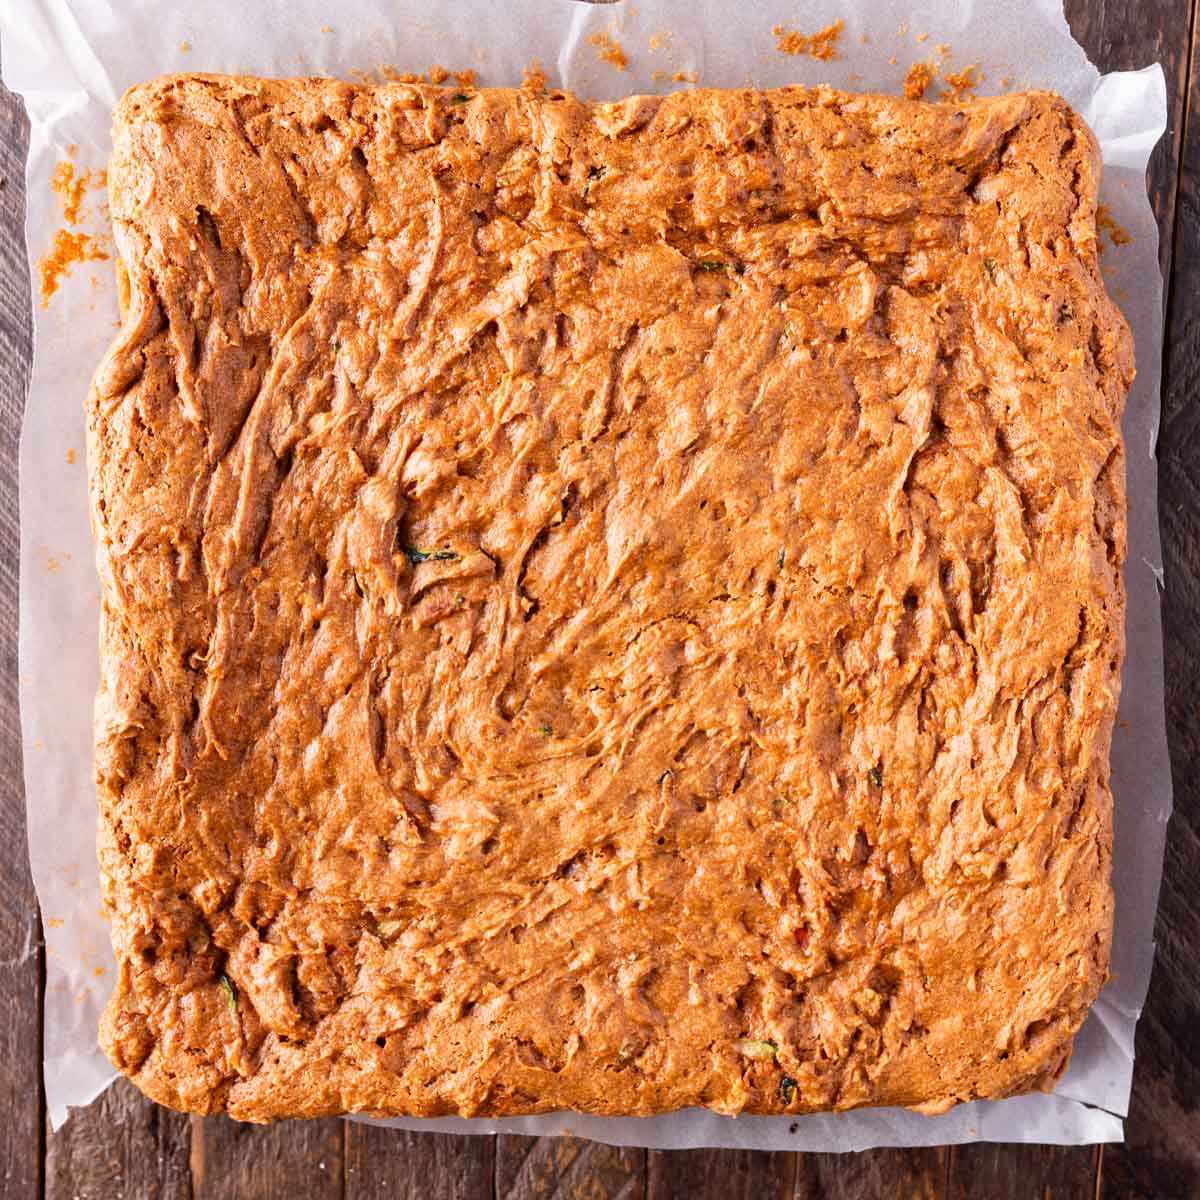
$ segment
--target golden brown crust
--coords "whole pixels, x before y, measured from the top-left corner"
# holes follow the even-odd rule
[[[950,106],[804,90],[681,93],[592,106],[560,93],[181,76],[135,87],[118,107],[110,182],[116,236],[129,286],[122,328],[89,397],[90,476],[103,598],[96,755],[102,868],[120,974],[101,1032],[105,1049],[148,1095],[175,1107],[254,1120],[355,1111],[393,1114],[646,1113],[702,1104],[730,1114],[948,1102],[1020,1092],[1053,1080],[1106,973],[1111,922],[1108,751],[1122,653],[1124,513],[1121,407],[1132,373],[1131,341],[1096,267],[1096,146],[1081,120],[1054,95],[1027,93]]]

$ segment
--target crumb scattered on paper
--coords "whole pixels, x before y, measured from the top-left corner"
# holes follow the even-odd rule
[[[829,61],[837,56],[837,44],[844,28],[844,21],[839,18],[829,25],[811,34],[805,34],[795,29],[789,29],[783,24],[772,27],[772,34],[777,38],[776,49],[781,53],[795,56],[806,55],[818,60]]]
[[[333,33],[333,27],[329,25],[323,25],[319,27],[319,32],[326,34]]]
[[[453,73],[456,83],[461,87],[472,87],[476,85],[477,75],[475,70],[471,69],[465,70]]]
[[[189,41],[184,40],[178,43],[178,48],[181,53],[186,53],[190,51],[191,45]]]
[[[64,919],[60,917],[48,917],[45,922],[48,928],[61,928],[64,924]]]
[[[895,66],[898,65],[898,57],[893,54],[888,60],[889,65]]]
[[[589,39],[589,43],[597,47],[597,57],[621,71],[627,70],[628,58],[619,44],[608,33],[595,33]]]
[[[76,460],[76,452],[73,447],[69,447],[66,452],[66,463],[69,465],[73,465]]]
[[[929,39],[929,32],[925,31],[915,35],[915,40],[919,43],[923,43]]]
[[[85,170],[77,174],[73,163],[64,159],[55,166],[51,179],[51,188],[61,199],[64,220],[71,225],[78,224],[83,197],[86,190],[93,182],[92,171]]]
[[[1000,78],[999,81],[1001,87],[1006,89],[1011,86],[1012,81],[1010,76],[1006,75]]]
[[[908,100],[921,100],[934,80],[934,70],[929,62],[916,62],[911,65],[905,77],[903,85],[903,94]]]
[[[974,91],[978,88],[984,77],[977,64],[970,64],[961,71],[942,74],[941,78],[945,88],[943,99],[953,102],[974,98]]]
[[[662,30],[649,37],[648,44],[648,48],[651,53],[655,53],[661,49],[668,49],[673,36],[672,30]]]
[[[435,64],[427,69],[427,76],[431,84],[438,85],[444,83],[449,77],[451,73],[439,64]]]
[[[935,51],[939,56],[944,57],[948,55],[951,49],[951,44],[947,42],[936,44]]]
[[[109,257],[96,243],[95,239],[87,234],[72,232],[66,229],[59,229],[55,234],[50,252],[37,261],[37,268],[40,279],[41,307],[46,308],[64,276],[68,275],[74,265],[80,262],[105,260]]]
[[[1097,207],[1095,220],[1099,242],[1103,245],[1103,235],[1107,234],[1112,245],[1117,248],[1128,244],[1133,240],[1128,233],[1114,218],[1108,205],[1100,202]]]
[[[383,64],[378,67],[378,73],[383,80],[394,83],[413,84],[424,82],[424,78],[420,73],[406,72],[401,72],[394,66],[390,64]],[[370,80],[370,73],[366,73],[366,79]]]
[[[689,83],[693,84],[697,82],[698,76],[696,71],[681,71],[674,72],[671,76],[671,81],[678,83]]]
[[[522,88],[534,90],[544,90],[546,86],[546,79],[544,71],[539,60],[533,59],[525,69],[522,81]]]

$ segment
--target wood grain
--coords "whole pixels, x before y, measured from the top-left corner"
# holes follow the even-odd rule
[[[26,841],[17,696],[17,571],[18,553],[17,442],[27,380],[30,349],[29,287],[23,233],[23,165],[28,132],[22,104],[4,91],[0,96],[0,846],[5,847],[0,859],[0,1064],[0,1189],[6,1195],[36,1195],[41,1185],[41,994],[40,921],[24,848]]]
[[[299,1121],[265,1127],[241,1124],[224,1117],[190,1118],[190,1144],[187,1148],[193,1200],[311,1200],[340,1200],[343,1195],[343,1161],[344,1123],[339,1120]]]
[[[146,1101],[124,1078],[113,1085],[90,1108],[76,1112],[58,1133],[49,1138],[45,1166],[45,1194],[48,1200],[186,1200],[192,1195],[188,1164],[188,1118]],[[13,1197],[35,1194],[12,1192]]]
[[[949,1154],[946,1148],[928,1149],[882,1149],[856,1154],[809,1154],[801,1156],[796,1173],[794,1200],[892,1200],[895,1196],[908,1200],[942,1200],[946,1194]]]
[[[979,1143],[950,1148],[946,1200],[1010,1200],[1014,1197],[1027,1196],[1047,1200],[1094,1200],[1095,1174],[1100,1151],[1094,1147],[1070,1147]]]
[[[496,1139],[494,1200],[642,1200],[645,1190],[646,1152],[640,1149],[621,1148],[570,1137],[547,1137],[537,1138],[503,1135]]]
[[[345,1121],[345,1200],[491,1200],[493,1194],[495,1138],[491,1136],[415,1133]]]
[[[736,1150],[685,1150],[681,1151],[652,1151],[648,1153],[646,1200],[695,1200],[709,1196],[723,1200],[792,1200],[798,1155]]]

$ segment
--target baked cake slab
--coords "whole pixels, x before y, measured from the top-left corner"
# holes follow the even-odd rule
[[[693,91],[593,105],[560,92],[188,76],[136,86],[118,106],[110,178],[123,322],[89,395],[89,472],[103,607],[96,754],[102,872],[120,975],[100,1033],[109,1056],[146,1094],[172,1107],[257,1121],[355,1111],[387,1115],[644,1114],[700,1105],[733,1115],[905,1104],[927,1110],[1051,1085],[1106,974],[1111,924],[1109,750],[1123,644],[1124,473],[1120,418],[1133,370],[1131,337],[1100,281],[1095,222],[1098,157],[1092,135],[1060,98],[1037,92],[945,105],[819,90]]]

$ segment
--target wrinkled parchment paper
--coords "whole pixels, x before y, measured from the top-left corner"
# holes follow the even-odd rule
[[[278,75],[427,70],[432,64],[477,71],[480,84],[515,84],[533,58],[540,60],[549,82],[599,99],[700,84],[718,86],[827,82],[846,90],[898,92],[908,66],[928,58],[953,72],[976,63],[985,74],[980,93],[1025,87],[1056,89],[1086,117],[1102,142],[1105,165],[1103,199],[1131,241],[1104,249],[1106,279],[1136,333],[1139,372],[1125,419],[1129,471],[1128,646],[1121,715],[1113,750],[1116,832],[1114,974],[1077,1039],[1074,1059],[1054,1094],[966,1105],[932,1119],[897,1109],[802,1117],[722,1117],[700,1111],[623,1121],[567,1114],[500,1120],[418,1120],[390,1122],[404,1127],[469,1132],[573,1133],[609,1142],[661,1147],[716,1146],[834,1150],[986,1140],[1074,1143],[1120,1140],[1130,1089],[1135,1022],[1145,995],[1153,953],[1152,931],[1171,796],[1164,727],[1158,584],[1161,574],[1153,451],[1158,419],[1162,323],[1156,228],[1145,193],[1145,164],[1165,125],[1165,87],[1160,69],[1100,76],[1070,36],[1058,0],[766,0],[731,6],[724,0],[641,0],[600,7],[567,0],[467,0],[435,6],[420,0],[191,0],[186,6],[145,0],[0,0],[4,81],[24,96],[31,120],[27,232],[31,262],[44,257],[65,217],[50,185],[52,170],[74,150],[76,169],[103,167],[108,152],[110,109],[126,86],[160,72],[204,70]],[[59,1126],[71,1105],[86,1105],[114,1076],[96,1045],[96,1021],[111,986],[113,963],[98,898],[90,760],[98,598],[87,516],[82,403],[91,374],[115,328],[112,262],[79,263],[36,318],[33,372],[21,445],[22,577],[20,625],[20,682],[31,859],[46,926],[45,1085],[52,1123]],[[785,55],[776,50],[775,24],[810,33],[840,17],[846,23],[832,61]],[[102,191],[87,189],[78,226],[109,253]],[[629,60],[624,71],[600,57],[597,33],[618,44]]]

